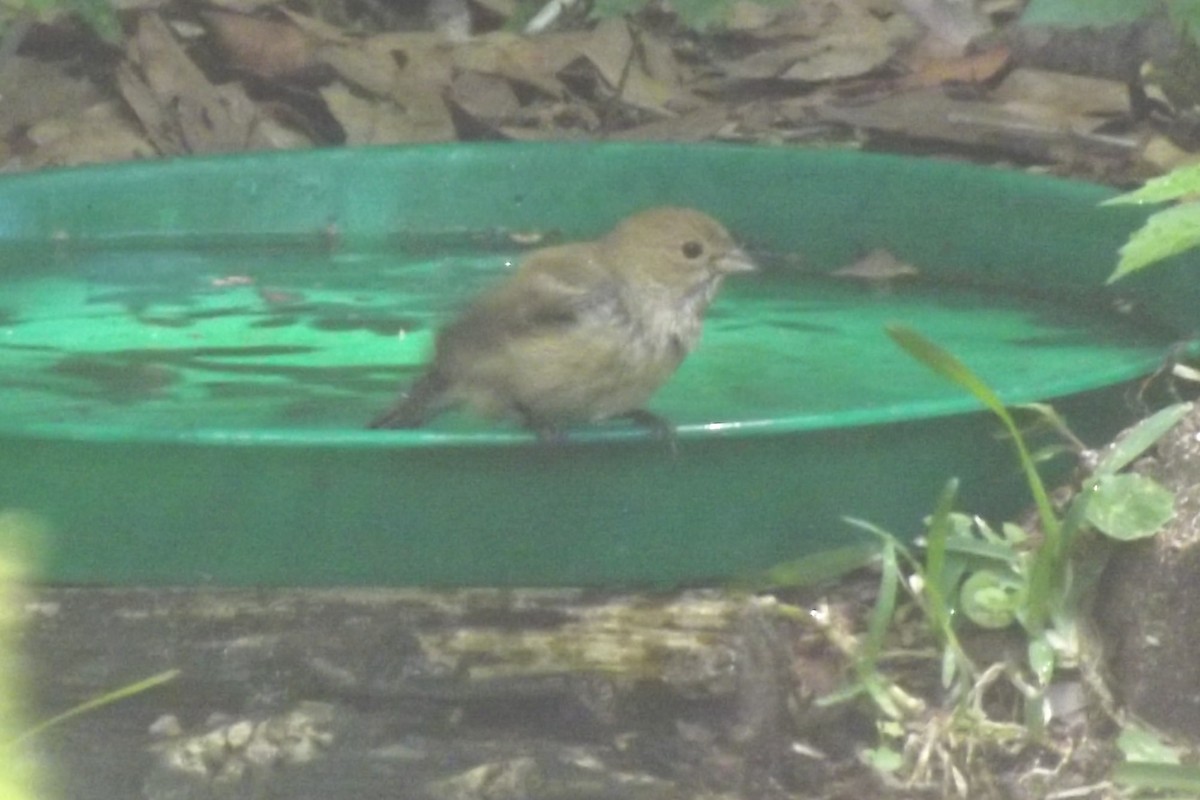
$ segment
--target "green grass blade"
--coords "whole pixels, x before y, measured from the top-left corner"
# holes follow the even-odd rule
[[[1162,790],[1178,790],[1191,792],[1195,796],[1200,796],[1200,767],[1158,763],[1125,762],[1115,766],[1112,777],[1115,782],[1131,788]]]
[[[11,746],[27,740],[54,726],[80,715],[140,693],[172,680],[180,674],[180,669],[171,669],[87,701],[75,707],[33,726],[10,741]]]
[[[1044,544],[1033,564],[1029,585],[1029,613],[1027,623],[1035,634],[1041,631],[1048,617],[1052,582],[1063,554],[1059,523],[1035,463],[1015,422],[995,392],[966,365],[950,353],[907,326],[892,324],[885,327],[888,335],[905,351],[932,371],[967,391],[998,417],[1014,442],[1023,471],[1037,507],[1045,538]]]
[[[1099,476],[1114,474],[1132,462],[1153,445],[1193,409],[1193,403],[1177,403],[1162,409],[1149,417],[1140,421],[1117,441],[1097,466],[1094,475]]]

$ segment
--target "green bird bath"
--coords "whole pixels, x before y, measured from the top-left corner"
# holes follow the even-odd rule
[[[1128,383],[1157,369],[1171,345],[1191,334],[1200,291],[1188,268],[1171,267],[1104,289],[1118,247],[1146,212],[1096,208],[1111,192],[1095,186],[928,160],[720,146],[537,144],[322,151],[135,164],[4,177],[0,190],[0,506],[34,511],[50,531],[39,573],[47,581],[103,584],[334,585],[662,585],[722,580],[855,540],[848,514],[912,536],[948,477],[960,477],[964,510],[1014,515],[1027,501],[1010,444],[974,400],[911,361],[884,334],[886,323],[906,323],[955,353],[988,380],[1006,402],[1052,401],[1096,444],[1130,420]],[[363,427],[428,358],[433,331],[479,289],[502,277],[529,242],[591,238],[634,210],[667,204],[695,206],[718,217],[761,261],[760,273],[731,277],[710,311],[702,343],[651,407],[680,425],[675,449],[633,425],[615,423],[573,430],[565,443],[541,444],[521,430],[451,414],[420,431],[375,431]],[[836,279],[828,275],[878,247],[915,266],[920,274],[884,289]]]

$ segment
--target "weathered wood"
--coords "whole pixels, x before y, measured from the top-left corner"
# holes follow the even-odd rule
[[[69,721],[36,738],[34,749],[51,766],[61,798],[147,798],[151,800],[255,797],[320,798],[688,797],[699,791],[768,786],[789,741],[782,733],[794,684],[788,652],[800,638],[799,623],[773,613],[770,601],[720,592],[689,592],[658,596],[601,596],[572,591],[263,590],[40,588],[29,598],[23,637],[32,668],[32,720],[50,715],[166,669],[182,670],[174,682]]]

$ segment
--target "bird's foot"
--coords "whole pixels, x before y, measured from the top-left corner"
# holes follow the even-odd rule
[[[673,455],[678,451],[677,438],[675,426],[666,418],[644,409],[636,409],[619,415],[635,424],[647,429],[655,439],[667,442]]]

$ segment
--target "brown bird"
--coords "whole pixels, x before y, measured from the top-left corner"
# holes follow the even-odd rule
[[[658,388],[665,383],[699,340],[704,314],[725,275],[756,268],[720,223],[704,213],[686,208],[658,207],[629,216],[599,240],[548,247],[527,253],[510,279],[483,294],[437,336],[434,359],[425,372],[393,406],[371,422],[370,428],[416,428],[450,407],[464,406],[487,418],[512,418],[544,439],[558,438],[561,425],[624,416],[669,434],[671,426],[643,408]]]

